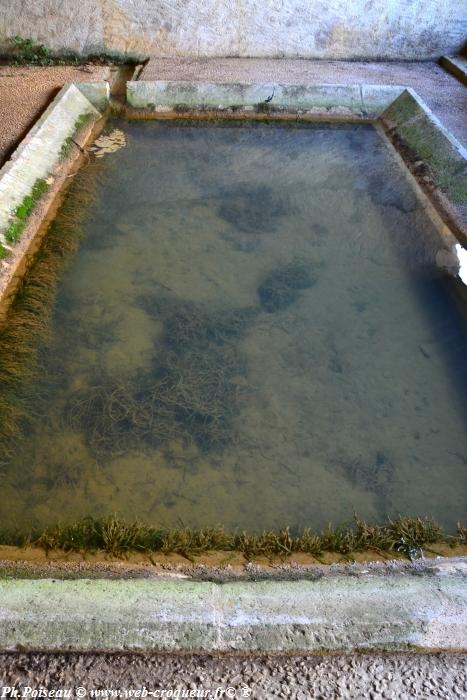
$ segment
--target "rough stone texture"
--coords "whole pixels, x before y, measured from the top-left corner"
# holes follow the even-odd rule
[[[315,580],[238,582],[219,584],[207,581],[179,580],[173,577],[156,580],[4,580],[0,582],[0,650],[19,648],[47,650],[90,650],[219,651],[310,652],[326,650],[347,651],[358,649],[405,649],[411,646],[428,650],[462,650],[467,643],[467,561],[458,560],[441,560],[423,575],[403,574],[398,571],[385,575],[376,575],[363,568],[351,576],[331,575]]]
[[[181,692],[198,690],[198,697],[249,697],[255,700],[271,700],[275,698],[337,700],[427,700],[434,698],[445,700],[460,700],[467,697],[467,654],[413,654],[302,656],[279,656],[261,657],[123,654],[62,654],[0,654],[0,677],[6,686],[39,688],[84,688],[88,698],[91,691],[97,689],[129,690],[146,688],[149,692],[180,689],[179,697],[190,697]],[[201,696],[201,691],[210,691],[210,695]],[[235,689],[235,693],[226,689]]]
[[[231,56],[341,58],[390,58],[425,59],[447,53],[459,53],[467,32],[467,6],[457,0],[446,0],[440,3],[435,0],[355,0],[351,3],[346,0],[203,0],[120,0],[36,0],[32,3],[25,0],[0,0],[0,42],[3,47],[7,47],[7,39],[17,34],[44,42],[55,49],[71,49],[86,53],[107,50],[137,55],[185,56]]]
[[[408,63],[402,62],[372,63],[300,60],[228,59],[153,59],[149,61],[139,77],[144,81],[162,80],[167,81],[202,81],[212,83],[323,85],[386,85],[390,91],[392,86],[403,86],[413,88],[445,126],[467,147],[467,91],[464,85],[435,63]]]
[[[76,83],[76,86],[79,90],[94,107],[102,112],[108,107],[110,96],[110,84],[106,81],[98,81],[96,82],[82,82]]]
[[[63,66],[57,67],[50,67],[0,66],[0,165],[11,153],[65,83],[95,82],[109,79],[109,71],[108,67],[85,65],[78,67]]]

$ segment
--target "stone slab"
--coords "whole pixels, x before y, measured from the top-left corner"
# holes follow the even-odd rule
[[[462,56],[442,56],[440,60],[440,64],[460,81],[467,85],[467,58],[463,58]]]
[[[27,195],[29,195],[36,180],[48,177],[60,159],[60,151],[66,138],[74,134],[76,119],[85,114],[90,114],[96,119],[101,117],[100,113],[74,84],[65,85],[10,158],[0,170],[0,241],[6,246],[4,232],[8,227],[15,209]]]
[[[109,103],[110,97],[110,83],[107,81],[103,81],[83,82],[85,81],[75,84],[80,91],[95,108],[100,111],[104,112]]]
[[[353,85],[368,86],[377,85],[381,91],[384,85],[390,88],[401,86],[413,88],[439,119],[463,144],[467,147],[467,91],[462,83],[435,62],[380,61],[376,62],[315,60],[283,58],[279,59],[251,58],[190,58],[185,56],[172,58],[152,57],[143,68],[139,78],[146,81],[160,80],[223,83],[302,85]]]
[[[411,574],[397,569],[382,575],[372,573],[362,567],[353,571],[353,575],[326,575],[314,580],[276,581],[245,581],[218,583],[167,577],[149,580],[4,580],[0,582],[0,650],[22,648],[48,650],[113,650],[279,652],[347,651],[360,649],[395,650],[414,648],[429,650],[460,650],[467,647],[467,562],[464,558],[434,561],[423,570],[418,567]]]
[[[381,120],[393,138],[395,137],[409,153],[411,160],[417,159],[427,165],[435,188],[439,189],[441,196],[447,198],[450,207],[452,207],[459,231],[467,237],[467,150],[442,124],[429,108],[411,88],[407,88],[381,115]]]
[[[142,81],[127,82],[127,100],[133,108],[153,109],[160,112],[186,108],[193,109],[207,108],[216,109],[269,109],[313,112],[317,114],[376,118],[385,109],[403,92],[404,88],[399,86],[355,85],[297,85],[270,83],[266,84],[204,82],[200,81]]]

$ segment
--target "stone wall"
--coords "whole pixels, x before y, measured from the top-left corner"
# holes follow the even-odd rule
[[[0,49],[6,50],[9,38],[17,34],[23,37],[31,37],[57,50],[71,49],[84,54],[99,51],[113,51],[136,56],[153,55],[170,57],[177,56],[306,57],[332,59],[425,59],[438,57],[444,53],[458,53],[467,37],[467,4],[456,0],[299,0],[35,0],[0,0]]]

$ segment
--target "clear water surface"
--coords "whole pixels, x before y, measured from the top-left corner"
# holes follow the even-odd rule
[[[162,526],[223,524],[229,528],[320,527],[349,520],[355,512],[374,521],[398,514],[431,515],[450,528],[462,516],[466,492],[467,437],[465,429],[467,323],[456,280],[441,270],[436,261],[442,242],[391,150],[373,125],[299,126],[129,122],[110,122],[125,132],[128,146],[103,158],[105,175],[88,216],[85,239],[60,283],[50,342],[44,350],[45,371],[39,386],[44,403],[19,446],[14,460],[2,466],[1,522],[38,525],[115,512]]]

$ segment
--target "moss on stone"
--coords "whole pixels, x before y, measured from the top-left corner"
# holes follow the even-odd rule
[[[36,180],[31,190],[30,194],[26,195],[21,202],[16,208],[14,212],[14,219],[5,232],[5,238],[8,243],[16,243],[19,239],[25,227],[27,219],[41,197],[48,188],[47,181],[41,178]]]

